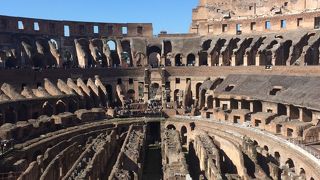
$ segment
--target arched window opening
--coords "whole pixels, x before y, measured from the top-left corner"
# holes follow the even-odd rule
[[[189,54],[187,57],[187,66],[195,66],[195,55],[193,54]]]

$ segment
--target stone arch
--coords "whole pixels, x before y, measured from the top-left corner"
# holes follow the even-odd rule
[[[52,105],[47,101],[42,105],[42,112],[44,115],[51,116],[54,114],[54,109]]]
[[[11,107],[8,107],[5,111],[4,115],[4,119],[5,123],[10,123],[15,124],[17,120],[17,114],[14,108],[10,106]]]
[[[262,112],[262,105],[261,101],[256,100],[252,102],[253,104],[253,110],[254,114],[256,112]]]
[[[204,107],[205,103],[205,95],[207,90],[204,88],[200,88],[199,100],[199,104],[200,108]]]
[[[181,135],[181,141],[182,145],[186,145],[187,143],[187,130],[186,126],[182,126],[181,129],[180,133]]]
[[[54,39],[52,37],[49,41],[51,42],[54,48],[58,50],[59,48],[58,42]]]
[[[148,61],[150,66],[154,68],[156,68],[160,66],[161,54],[161,48],[157,46],[153,45],[155,46],[151,46],[147,48]]]
[[[111,105],[112,104],[114,100],[113,95],[113,88],[111,84],[107,84],[105,85],[107,93],[108,103]]]
[[[121,41],[121,44],[123,52],[121,54],[122,58],[121,56],[121,60],[125,60],[124,61],[128,67],[132,67],[133,66],[131,49],[131,45],[129,40],[125,40]]]
[[[200,82],[196,84],[196,99],[199,99],[200,89],[200,88],[202,84],[202,82],[201,84]]]
[[[187,66],[195,66],[195,64],[196,58],[194,54],[190,53],[187,57]]]
[[[280,161],[281,163],[280,159],[281,157],[280,153],[276,151],[275,153],[274,151],[274,157],[277,163],[277,165],[280,165]]]
[[[55,106],[55,114],[59,114],[65,112],[66,112],[66,103],[61,100],[57,101],[57,102]]]
[[[62,56],[63,66],[66,67],[71,67],[75,65],[76,65],[76,61],[74,61],[74,57],[73,53],[69,50],[68,51],[67,49],[63,51]]]
[[[285,163],[286,166],[291,169],[294,170],[295,166],[293,160],[290,158],[289,157]]]
[[[290,48],[292,45],[292,40],[289,40],[285,41],[282,45],[276,52],[275,64],[273,64],[278,66],[280,65],[284,65],[285,67],[287,59],[289,58],[290,52]]]
[[[211,95],[207,97],[207,108],[209,109],[213,109],[213,103],[214,99],[212,95]]]
[[[116,67],[120,65],[121,64],[120,62],[120,58],[118,52],[117,44],[116,40],[112,39],[108,39],[106,42],[107,46],[109,47],[111,59],[112,59],[112,64],[113,68],[114,66]]]
[[[302,176],[306,175],[306,173],[304,169],[305,168],[300,168],[300,170],[299,175]]]
[[[199,66],[208,66],[208,53],[204,51],[203,52],[199,52]]]
[[[219,63],[219,57],[222,56],[220,52],[226,41],[226,39],[219,39],[216,43],[214,48],[213,49],[210,54],[211,56],[211,63],[213,66],[217,66],[221,65]]]
[[[28,120],[29,116],[28,115],[28,106],[25,104],[21,104],[23,105],[20,105],[17,111],[17,114],[18,118],[17,116],[18,121],[24,121]]]
[[[202,45],[202,50],[207,51],[210,49],[212,40],[211,39],[207,39],[209,40],[204,41]]]
[[[175,66],[182,66],[183,65],[182,60],[182,54],[177,54],[175,57]]]
[[[176,127],[172,124],[168,124],[170,125],[167,125],[166,129],[171,130],[169,129],[176,130]]]
[[[116,41],[112,39],[108,39],[107,41],[107,45],[108,45],[110,51],[117,51],[117,45]]]

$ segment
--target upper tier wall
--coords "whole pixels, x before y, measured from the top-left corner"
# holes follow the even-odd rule
[[[88,22],[64,21],[38,19],[18,17],[0,16],[0,33],[15,33],[37,35],[44,35],[60,37],[66,36],[75,37],[98,37],[105,36],[128,37],[153,37],[153,28],[151,23],[110,23]]]

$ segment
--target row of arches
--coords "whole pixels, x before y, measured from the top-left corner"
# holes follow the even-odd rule
[[[267,154],[267,159],[264,159],[259,153],[258,158],[258,162],[265,172],[270,172],[269,167],[263,165],[270,161],[272,162],[281,168],[281,170],[278,175],[279,179],[281,176],[282,171],[286,170],[287,169],[292,172],[302,177],[306,178],[306,172],[304,168],[302,167],[297,167],[296,163],[294,162],[293,158],[289,157],[288,156],[287,154],[283,155],[286,157],[282,157],[282,156],[279,151],[273,151],[266,145],[259,145],[259,144],[255,139],[252,144],[256,147],[260,146]],[[310,177],[310,179],[313,179],[313,177]],[[266,162],[261,162],[264,161]]]
[[[79,110],[79,104],[78,100],[72,99],[67,100],[66,98],[66,100],[46,101],[42,103],[37,102],[29,104],[27,104],[21,103],[21,105],[15,106],[10,106],[6,107],[1,110],[2,114],[2,118],[1,119],[0,124],[9,123],[15,124],[18,121],[26,121],[30,119],[37,119],[39,116],[44,115],[50,116],[59,114],[65,112],[75,112],[78,108]]]

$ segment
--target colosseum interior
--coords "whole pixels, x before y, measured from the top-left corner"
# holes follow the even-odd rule
[[[105,23],[61,21],[4,16],[0,16],[0,138],[1,142],[0,157],[0,180],[60,180],[84,179],[135,180],[192,180],[246,180],[253,179],[320,180],[320,30],[320,0],[201,0],[194,10],[189,34],[170,34],[163,32],[154,37],[152,23]]]

